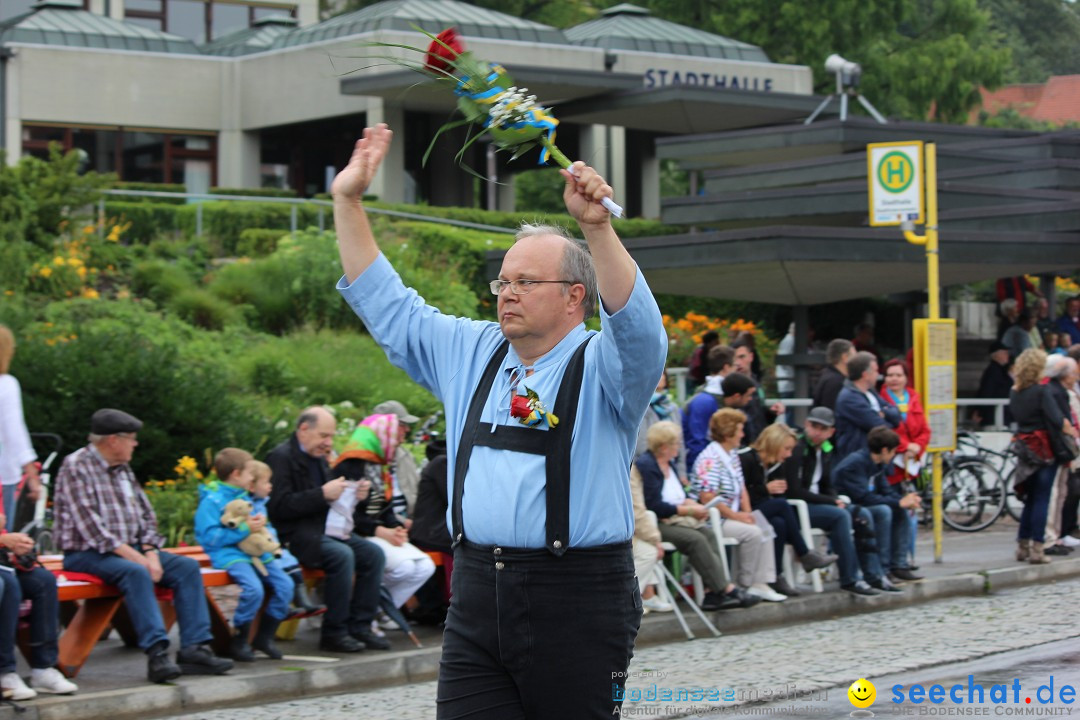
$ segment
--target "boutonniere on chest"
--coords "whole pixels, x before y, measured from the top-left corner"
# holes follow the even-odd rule
[[[536,392],[525,386],[526,395],[513,395],[510,412],[511,416],[517,418],[521,424],[530,427],[540,426],[546,421],[549,428],[553,428],[558,424],[559,420],[555,414],[548,411]]]

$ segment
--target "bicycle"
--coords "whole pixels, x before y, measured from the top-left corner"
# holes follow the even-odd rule
[[[14,527],[20,532],[28,535],[35,540],[35,549],[38,554],[51,554],[56,552],[55,540],[52,527],[53,519],[51,501],[52,468],[58,457],[63,445],[61,436],[51,433],[30,433],[31,441],[37,445],[45,445],[48,449],[45,460],[40,463],[39,474],[41,489],[37,501],[31,501],[21,493],[16,503]]]
[[[1013,488],[1013,478],[1015,473],[1016,457],[1011,447],[1001,451],[991,449],[980,444],[976,435],[968,430],[959,430],[957,438],[958,446],[973,453],[972,456],[990,463],[997,469],[1001,479],[1001,483],[998,491],[1005,497],[1002,509],[1002,514],[1007,513],[1014,521],[1019,521],[1023,506],[1023,502],[1017,497]]]
[[[949,528],[962,532],[975,532],[991,526],[1003,512],[1005,497],[1000,491],[1002,479],[996,467],[989,462],[978,457],[945,453],[943,457],[942,498],[942,520]],[[932,505],[933,493],[930,464],[926,463],[915,484],[922,499],[922,524],[929,524],[932,519]]]

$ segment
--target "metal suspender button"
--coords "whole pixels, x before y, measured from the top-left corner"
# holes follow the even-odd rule
[[[496,570],[500,570],[504,569],[505,566],[503,562],[500,561],[495,563],[495,566]]]
[[[501,555],[502,551],[503,550],[499,547],[495,547],[493,550],[493,554],[497,556]]]
[[[560,540],[555,540],[553,543],[553,547],[556,549],[560,549],[562,548],[562,544]]]

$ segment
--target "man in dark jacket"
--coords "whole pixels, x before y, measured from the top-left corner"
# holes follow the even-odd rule
[[[981,376],[976,397],[985,398],[1008,399],[1014,382],[1010,374],[1011,361],[1008,347],[999,341],[994,341],[991,345],[989,351],[989,361]],[[994,424],[996,414],[994,405],[974,407],[972,411],[972,419],[982,427]],[[1006,404],[1003,419],[1006,426],[1012,424],[1012,415]]]
[[[921,507],[921,498],[914,492],[903,495],[889,490],[887,473],[900,442],[899,436],[891,429],[884,427],[875,427],[867,434],[867,447],[847,456],[837,464],[833,472],[833,478],[837,492],[845,495],[855,504],[868,510],[876,537],[881,566],[887,573],[887,577],[867,578],[870,586],[889,591],[894,583],[923,579],[908,568],[907,552],[910,528],[906,510]]]
[[[322,406],[305,409],[299,416],[294,434],[268,454],[266,461],[273,471],[273,487],[267,507],[272,522],[278,531],[281,539],[305,566],[324,569],[325,574],[327,611],[323,619],[320,649],[335,652],[360,652],[366,648],[389,649],[389,641],[372,633],[371,624],[378,606],[385,558],[380,548],[354,533],[345,541],[324,534],[329,506],[344,492],[347,481],[343,478],[331,479],[327,458],[331,450],[336,427],[334,416]]]
[[[822,372],[812,394],[814,407],[820,406],[835,410],[837,398],[847,378],[847,363],[855,354],[855,349],[851,341],[839,338],[831,341],[826,348],[826,361],[828,365]]]
[[[815,407],[809,413],[803,434],[785,465],[788,486],[786,498],[806,501],[811,526],[825,531],[829,536],[832,550],[838,555],[841,589],[860,596],[868,596],[880,594],[860,578],[858,557],[852,533],[852,518],[844,502],[839,499],[833,490],[831,479],[833,448],[830,440],[835,430],[835,414],[826,407]]]
[[[902,422],[899,410],[890,403],[883,403],[874,390],[878,376],[878,364],[872,353],[859,351],[848,363],[849,380],[841,391],[835,408],[837,440],[837,459],[842,459],[848,455],[866,447],[867,432],[878,426],[895,428]]]
[[[750,446],[765,428],[785,413],[785,406],[780,402],[775,402],[766,408],[764,401],[764,392],[759,381],[753,373],[753,367],[756,356],[752,338],[747,337],[736,340],[731,346],[734,351],[734,368],[736,373],[741,373],[752,379],[757,387],[756,391],[749,401],[741,410],[748,416],[744,428],[743,446]]]

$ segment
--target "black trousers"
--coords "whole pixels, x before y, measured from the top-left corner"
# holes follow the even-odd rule
[[[641,600],[635,575],[630,542],[614,545],[569,550],[560,558],[544,550],[522,550],[461,543],[455,551],[451,605],[445,627],[437,697],[439,720],[566,720],[611,718],[621,703],[622,692],[642,614]]]

